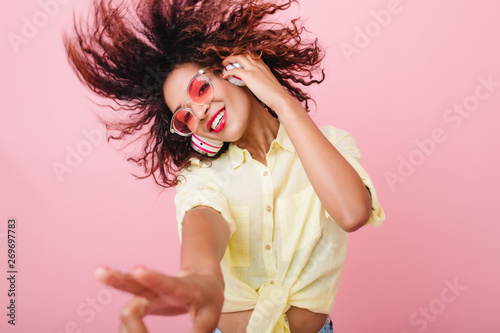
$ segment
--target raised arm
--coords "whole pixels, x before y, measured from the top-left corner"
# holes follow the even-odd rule
[[[276,112],[281,123],[285,129],[293,144],[309,179],[315,191],[326,210],[335,221],[344,231],[351,232],[357,230],[368,222],[371,214],[371,200],[370,193],[356,171],[323,134],[297,100],[292,97],[284,88],[261,59],[254,59],[249,55],[238,55],[225,58],[223,65],[234,62],[241,64],[244,69],[235,68],[226,72],[225,77],[232,75],[240,77],[258,98]]]
[[[353,232],[365,225],[369,221],[371,210],[371,200],[370,193],[364,184],[358,173],[323,134],[298,102],[290,96],[283,99],[282,104],[278,107],[279,111],[276,111],[295,148],[310,182],[326,210],[339,226],[347,232]]]

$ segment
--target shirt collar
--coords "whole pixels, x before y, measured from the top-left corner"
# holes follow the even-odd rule
[[[228,150],[228,154],[232,164],[232,167],[235,168],[239,167],[245,160],[249,156],[249,152],[245,149],[242,149],[235,145],[236,144],[230,143]],[[279,121],[279,127],[277,135],[275,140],[271,144],[271,150],[274,145],[278,145],[282,148],[292,153],[295,153],[295,149],[290,139],[281,123]]]
[[[292,153],[295,153],[295,149],[289,137],[281,123],[279,121],[279,128],[276,139],[275,139],[273,143],[276,142],[284,149]]]

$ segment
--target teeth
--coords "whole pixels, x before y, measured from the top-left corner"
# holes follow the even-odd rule
[[[220,122],[223,117],[225,113],[225,109],[219,113],[212,123],[211,127],[214,131],[217,128],[220,123]]]

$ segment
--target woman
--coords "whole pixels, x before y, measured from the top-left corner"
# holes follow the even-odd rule
[[[130,159],[144,166],[147,176],[152,175],[160,186],[177,186],[175,200],[181,249],[181,269],[175,276],[167,276],[138,265],[132,274],[123,274],[104,267],[96,270],[96,277],[105,283],[135,295],[122,311],[121,332],[147,332],[142,319],[146,314],[175,315],[189,312],[193,323],[192,332],[333,332],[330,316],[347,248],[347,234],[369,223],[378,227],[385,218],[370,178],[360,163],[360,153],[353,138],[345,131],[329,126],[318,128],[307,114],[310,97],[297,86],[323,82],[324,74],[319,68],[322,57],[316,41],[306,42],[296,19],[286,26],[264,21],[267,17],[290,6],[292,0],[277,4],[258,1],[181,0],[177,1],[149,0],[138,3],[136,21],[123,13],[126,6],[116,7],[104,2],[96,3],[93,23],[84,28],[75,26],[77,39],[64,38],[70,61],[81,78],[93,91],[118,103],[122,112],[136,110],[130,122],[106,123],[107,127],[121,131],[118,140],[151,123],[147,144],[140,159]],[[313,78],[318,70],[323,75],[319,81]]]

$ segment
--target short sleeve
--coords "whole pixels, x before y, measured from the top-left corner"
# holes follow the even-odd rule
[[[193,164],[188,168],[183,170],[179,175],[180,182],[176,187],[176,194],[174,200],[176,211],[176,216],[179,238],[182,244],[182,235],[183,219],[187,211],[197,206],[207,206],[212,208],[220,213],[229,225],[231,235],[235,232],[236,226],[231,216],[229,205],[227,200],[210,180],[205,170],[197,165]]]
[[[385,213],[379,202],[377,193],[369,175],[368,174],[361,164],[361,154],[353,136],[345,130],[339,129],[332,126],[326,126],[321,128],[321,129],[324,134],[335,147],[357,172],[371,196],[371,214],[367,224],[371,224],[376,227],[379,227],[385,219]],[[331,218],[327,211],[327,217]]]

